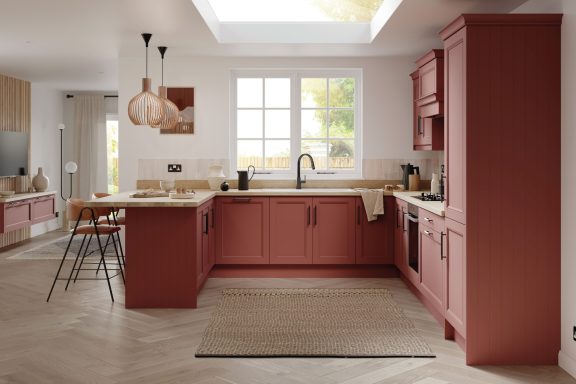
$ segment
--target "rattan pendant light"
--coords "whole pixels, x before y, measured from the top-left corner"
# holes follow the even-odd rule
[[[158,94],[163,104],[164,116],[163,120],[159,124],[151,125],[151,127],[156,128],[167,129],[171,129],[175,127],[179,120],[179,110],[177,106],[171,101],[167,97],[167,87],[164,86],[163,77],[164,71],[163,67],[164,57],[167,47],[161,45],[158,49],[160,53],[162,61],[162,79],[161,86],[158,87]]]
[[[146,77],[142,79],[142,92],[133,97],[130,101],[128,107],[128,115],[133,124],[138,125],[157,125],[163,120],[164,116],[163,101],[151,91],[151,80],[148,76],[148,45],[152,35],[148,33],[143,33],[142,36],[145,42],[146,48]]]

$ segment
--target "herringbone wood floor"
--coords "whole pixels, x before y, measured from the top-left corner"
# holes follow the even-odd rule
[[[300,384],[307,383],[330,384],[406,383],[435,384],[576,383],[571,377],[558,367],[491,367],[473,368],[465,365],[463,352],[452,342],[443,340],[443,330],[399,279],[209,279],[199,298],[199,308],[195,310],[125,310],[123,304],[123,289],[118,278],[113,286],[118,302],[111,304],[105,281],[80,281],[65,293],[62,282],[57,286],[50,303],[44,302],[59,261],[19,260],[5,260],[8,256],[60,236],[61,232],[42,236],[18,247],[0,252],[0,383],[151,383],[250,384],[261,383]],[[288,358],[260,359],[194,359],[194,353],[216,304],[220,290],[227,287],[388,287],[438,356],[434,359],[409,359],[401,358],[379,359]]]

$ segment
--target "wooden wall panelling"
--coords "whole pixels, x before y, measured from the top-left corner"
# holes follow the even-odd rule
[[[17,79],[2,75],[0,75],[0,131],[9,131],[24,132],[30,134],[31,130],[31,87],[30,82]],[[25,228],[1,234],[0,235],[0,248],[22,241],[30,237],[30,228]],[[0,177],[0,190],[15,190],[15,177]],[[30,164],[30,149],[28,163]],[[30,137],[29,139],[29,150],[30,148]],[[27,172],[30,173],[30,166]]]

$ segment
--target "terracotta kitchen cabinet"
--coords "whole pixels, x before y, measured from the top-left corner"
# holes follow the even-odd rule
[[[454,338],[465,347],[467,363],[473,365],[496,364],[557,364],[560,347],[560,228],[561,70],[561,15],[551,14],[465,14],[455,20],[440,32],[444,45],[445,73],[445,138],[446,258],[445,317],[454,332]],[[546,204],[536,204],[532,195],[520,192],[538,174],[538,182],[546,187]],[[534,223],[547,223],[536,231]]]
[[[384,202],[385,206],[384,215],[378,215],[376,220],[372,221],[368,221],[364,206],[361,198],[356,199],[357,222],[356,229],[356,264],[394,264],[394,234],[395,212],[395,199],[391,196],[384,196]]]
[[[313,231],[312,212],[313,199],[305,197],[270,197],[270,264],[312,264],[312,235]]]
[[[315,197],[313,200],[313,210],[312,214],[313,230],[313,264],[355,264],[356,197]]]
[[[270,260],[269,253],[269,197],[222,197],[217,199],[216,208],[216,243],[215,247],[217,264],[269,264]]]
[[[419,243],[421,263],[420,280],[420,290],[428,299],[431,304],[440,314],[444,313],[444,250],[444,219],[425,210],[419,209]]]
[[[214,254],[214,227],[214,201],[210,200],[197,208],[196,213],[196,235],[197,237],[196,242],[197,284],[198,288],[203,285],[215,263]]]
[[[413,82],[413,146],[414,150],[444,150],[444,134],[443,109],[444,95],[443,50],[432,50],[417,61],[418,69],[410,75]]]
[[[406,275],[406,269],[408,265],[408,257],[407,253],[408,249],[408,238],[407,225],[405,217],[407,213],[407,203],[403,200],[396,198],[395,202],[394,242],[394,263],[399,270]]]

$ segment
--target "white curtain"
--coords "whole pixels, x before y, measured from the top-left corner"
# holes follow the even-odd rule
[[[76,136],[75,137],[74,156],[78,162],[78,171],[74,176],[76,179],[78,187],[77,192],[73,194],[83,199],[90,199],[93,192],[107,192],[107,168],[106,127],[106,120],[104,100],[104,95],[77,95],[74,97],[75,107],[74,119]]]

